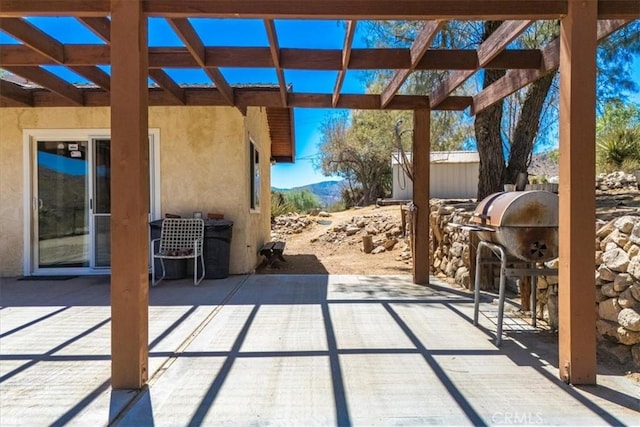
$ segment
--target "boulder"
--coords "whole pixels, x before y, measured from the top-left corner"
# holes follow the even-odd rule
[[[617,340],[617,330],[619,326],[616,322],[612,322],[604,320],[596,320],[596,328],[599,335],[603,337],[607,338],[611,340]]]
[[[623,309],[628,308],[633,308],[639,305],[637,300],[632,296],[631,290],[632,289],[628,288],[619,294],[618,298],[618,302],[619,304]]]
[[[618,296],[618,291],[617,293],[614,289],[614,282],[606,282],[601,286],[601,290],[602,294],[610,298],[613,298]]]
[[[618,316],[622,309],[619,304],[616,298],[610,298],[603,301],[598,304],[598,314],[600,318],[606,320],[614,322],[618,322]]]
[[[618,324],[624,327],[625,329],[636,332],[640,332],[640,314],[632,308],[623,308],[618,315]]]
[[[640,219],[638,219],[635,224],[633,228],[629,234],[629,240],[633,243],[637,245],[640,245]]]
[[[351,236],[359,232],[360,230],[360,228],[356,226],[351,226],[351,225],[346,227],[345,232],[348,236]]]
[[[632,231],[636,222],[638,222],[639,217],[628,216],[624,216],[617,219],[614,223],[615,228],[619,230],[623,233],[628,234]]]
[[[378,246],[372,250],[371,253],[372,254],[378,254],[386,251],[387,250],[383,247],[385,246]]]
[[[628,247],[629,248],[625,247],[625,249],[627,252],[630,259],[634,258],[635,257],[640,254],[640,246],[633,244],[627,245]]]
[[[598,345],[599,349],[606,353],[609,356],[613,357],[617,362],[621,364],[625,364],[631,360],[631,347],[626,345],[613,343],[607,341],[603,341]]]
[[[601,265],[598,269],[598,274],[597,278],[600,278],[601,280],[608,281],[614,281],[617,274],[608,268],[604,265]]]
[[[627,272],[636,279],[640,281],[640,255],[635,255],[630,261],[627,268]]]
[[[626,252],[622,248],[616,247],[608,250],[603,254],[603,261],[605,266],[609,269],[616,272],[626,272],[629,264],[629,258]]]
[[[604,238],[609,235],[609,234],[615,230],[615,227],[614,222],[609,222],[600,228],[596,233],[596,237],[600,238],[600,239]]]
[[[637,344],[631,347],[631,353],[634,364],[638,367],[640,367],[640,344]]]
[[[613,289],[617,292],[621,292],[625,290],[630,286],[632,285],[634,281],[630,274],[626,273],[622,273],[618,275],[617,275],[613,283]]]
[[[623,327],[618,327],[617,332],[617,340],[622,344],[628,345],[632,345],[640,343],[640,332],[635,331],[631,331]]]
[[[635,300],[639,301],[640,303],[640,284],[636,283],[631,286],[628,289]]]

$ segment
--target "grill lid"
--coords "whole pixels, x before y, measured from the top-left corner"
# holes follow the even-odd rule
[[[481,201],[476,208],[470,223],[494,227],[558,227],[558,195],[551,192],[534,190],[532,191],[522,191],[498,193],[492,194]]]

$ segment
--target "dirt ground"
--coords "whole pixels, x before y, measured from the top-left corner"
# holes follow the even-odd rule
[[[401,213],[400,206],[387,206],[381,207],[370,206],[362,208],[345,210],[341,212],[333,213],[328,217],[314,217],[317,221],[305,229],[302,233],[287,235],[284,256],[286,262],[276,262],[273,267],[262,266],[257,272],[261,274],[358,274],[362,275],[397,274],[412,274],[412,266],[410,261],[400,261],[396,260],[401,251],[406,239],[400,237],[399,242],[393,250],[374,255],[364,253],[361,241],[355,238],[349,238],[339,242],[327,242],[318,238],[329,231],[336,225],[348,222],[355,216],[364,216],[374,214],[382,214],[390,216],[399,225],[401,221]]]
[[[325,218],[313,217],[316,221],[301,233],[287,235],[284,256],[286,262],[276,262],[273,267],[261,266],[256,273],[261,274],[360,274],[364,275],[399,274],[412,274],[412,261],[396,260],[408,241],[401,237],[393,250],[374,255],[364,253],[361,241],[357,238],[348,238],[343,241],[330,243],[318,238],[329,231],[333,226],[348,222],[354,217],[380,214],[392,217],[396,223],[400,224],[401,213],[400,206],[371,206],[334,213]],[[606,221],[625,215],[640,215],[640,190],[620,190],[613,192],[597,192],[596,199],[597,210],[596,214],[597,218]]]

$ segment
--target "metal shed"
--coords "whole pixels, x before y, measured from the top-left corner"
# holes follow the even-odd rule
[[[430,153],[430,196],[436,198],[475,198],[477,194],[479,170],[479,153],[474,151],[441,151]],[[411,181],[406,175],[402,168],[402,157],[399,152],[394,152],[391,159],[393,176],[392,198],[396,200],[411,200],[413,195],[413,186]],[[411,162],[411,153],[407,153],[407,158]]]

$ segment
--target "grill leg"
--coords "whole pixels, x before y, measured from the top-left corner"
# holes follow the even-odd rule
[[[537,319],[536,315],[537,303],[537,275],[533,275],[531,279],[531,319],[533,328],[537,327]]]
[[[506,254],[503,249],[499,246],[501,262],[500,279],[499,297],[498,316],[497,324],[496,341],[496,346],[500,347],[502,336],[502,326],[504,312],[504,308],[506,285]]]
[[[478,325],[479,308],[480,294],[480,284],[481,268],[482,250],[484,246],[483,242],[479,242],[476,253],[476,266],[474,290],[474,310],[473,325]]]

